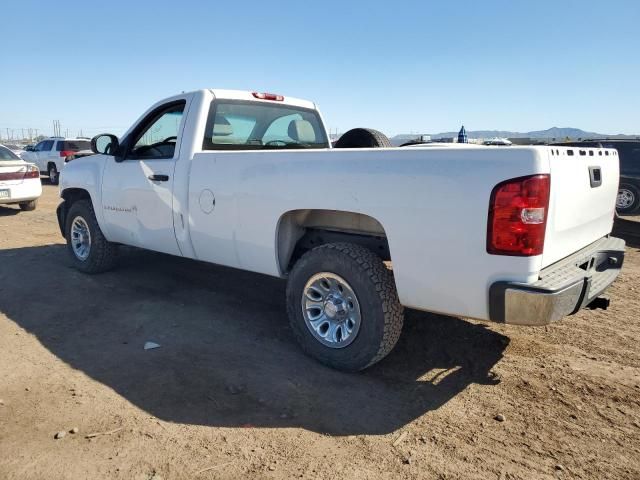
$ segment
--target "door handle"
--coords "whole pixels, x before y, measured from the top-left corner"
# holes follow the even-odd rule
[[[169,176],[168,175],[160,174],[153,174],[148,176],[148,179],[152,181],[160,181],[164,182],[169,180]]]

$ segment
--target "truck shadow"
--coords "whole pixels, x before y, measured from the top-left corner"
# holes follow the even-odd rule
[[[169,422],[228,427],[298,427],[330,435],[383,434],[395,431],[420,416],[445,404],[471,384],[495,384],[490,370],[501,358],[509,339],[482,326],[451,317],[408,311],[404,332],[396,349],[383,362],[360,374],[348,374],[331,370],[304,356],[287,327],[283,280],[135,249],[124,250],[118,270],[90,277],[71,269],[63,245],[0,250],[0,312],[33,335],[59,359],[113,389],[129,401],[153,415]],[[158,342],[161,348],[143,350],[146,341]]]

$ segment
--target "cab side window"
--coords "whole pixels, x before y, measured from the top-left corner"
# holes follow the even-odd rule
[[[49,151],[52,149],[54,142],[53,140],[47,140],[42,142],[42,147],[40,151]]]
[[[180,101],[155,111],[144,121],[134,134],[134,139],[133,146],[128,153],[127,158],[134,159],[166,159],[174,157],[177,140],[185,107],[185,101]]]

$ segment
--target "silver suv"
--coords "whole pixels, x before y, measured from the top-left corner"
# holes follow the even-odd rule
[[[73,156],[79,152],[88,152],[91,148],[89,139],[83,138],[50,137],[36,144],[33,148],[29,149],[22,154],[22,158],[27,161],[36,164],[42,173],[48,175],[51,184],[57,185],[59,181],[59,175],[64,165],[67,158]]]

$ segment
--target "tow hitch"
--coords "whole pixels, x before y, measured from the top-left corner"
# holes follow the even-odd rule
[[[610,304],[610,299],[607,297],[596,297],[592,302],[588,304],[586,308],[593,310],[598,309],[608,310],[607,309]]]

